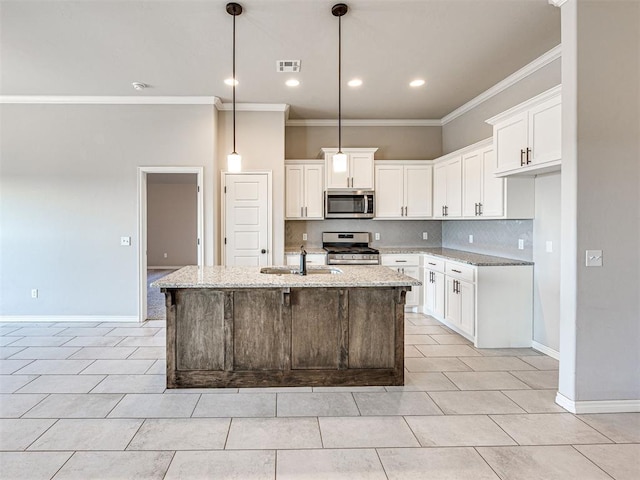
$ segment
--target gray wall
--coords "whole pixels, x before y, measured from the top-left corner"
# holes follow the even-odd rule
[[[533,340],[558,352],[560,347],[559,341],[560,323],[560,260],[561,256],[560,247],[561,207],[560,209],[561,193],[560,187],[561,175],[559,172],[536,177],[535,182],[535,218],[533,222],[533,250],[534,272],[534,325]],[[546,241],[551,241],[552,252],[546,252]]]
[[[164,174],[147,174],[147,262],[149,267],[183,266],[197,264],[197,180],[196,174],[181,174],[190,178],[190,183],[155,183],[154,178]]]
[[[640,398],[640,265],[640,3],[633,1],[601,1],[577,2],[571,0],[562,6],[563,70],[562,275],[560,393],[572,401],[636,400]],[[586,249],[603,249],[603,267],[585,267],[584,262]]]
[[[561,83],[561,61],[558,59],[545,66],[474,108],[446,124],[442,128],[442,143],[443,155],[492,136],[492,126],[486,123],[486,120]]]
[[[297,250],[303,244],[309,247],[322,247],[322,232],[329,231],[362,231],[371,233],[371,245],[375,247],[405,246],[412,247],[441,247],[441,221],[435,221],[353,220],[345,219],[335,219],[320,221],[285,221],[286,241],[287,249]],[[376,232],[380,233],[380,240],[376,241],[372,235]],[[422,240],[422,232],[428,232],[428,240]],[[302,233],[307,233],[309,239],[304,243]]]
[[[532,261],[532,220],[451,220],[442,222],[442,247],[449,248],[528,261]],[[518,239],[524,239],[524,250],[518,250]],[[473,235],[473,243],[469,243],[469,235]]]
[[[282,264],[284,260],[284,194],[285,190],[284,179],[284,139],[285,133],[284,120],[284,112],[259,112],[241,111],[236,113],[237,152],[242,156],[242,171],[272,171],[273,227],[272,238],[273,264]],[[233,145],[232,112],[225,111],[219,113],[218,145],[219,171],[216,185],[220,185],[220,171],[226,171],[226,157],[232,150]],[[218,220],[221,217],[218,204]],[[222,258],[219,250],[217,259]],[[220,227],[218,223],[218,232]]]
[[[442,154],[442,127],[342,127],[342,147],[378,147],[375,159],[394,160],[407,160],[434,159]],[[286,127],[286,159],[308,159],[319,158],[322,147],[337,147],[338,139],[338,127],[292,127]]]
[[[0,108],[0,119],[2,127],[0,186],[0,315],[95,315],[136,316],[138,308],[137,235],[137,166],[205,166],[205,252],[212,251],[212,174],[215,120],[212,106],[134,105],[20,105],[2,104]],[[132,246],[120,247],[120,236],[132,236]],[[30,290],[39,288],[40,298],[30,299]]]

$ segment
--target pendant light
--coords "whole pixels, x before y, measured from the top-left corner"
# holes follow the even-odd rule
[[[334,4],[331,11],[334,16],[338,17],[338,152],[332,156],[332,168],[334,172],[347,172],[347,156],[341,151],[341,17],[346,14],[348,10],[348,6],[344,3]]]
[[[233,152],[227,156],[227,168],[229,172],[236,173],[241,171],[241,156],[236,151],[236,84],[238,83],[236,77],[236,16],[240,15],[243,10],[241,5],[237,3],[228,3],[226,6],[227,13],[233,16],[233,57],[232,88],[233,118]]]

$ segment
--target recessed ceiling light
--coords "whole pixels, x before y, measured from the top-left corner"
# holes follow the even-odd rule
[[[409,85],[412,87],[417,87],[422,86],[425,84],[425,80],[420,79],[416,79],[416,80],[411,81]]]
[[[225,79],[224,82],[226,85],[233,86],[234,84],[237,86],[239,82],[233,78],[227,78],[229,79]]]
[[[358,87],[362,85],[363,83],[361,79],[353,79],[348,82],[348,86],[353,87]]]
[[[299,85],[300,83],[300,81],[296,79],[290,79],[286,81],[285,84],[290,87],[295,87]]]

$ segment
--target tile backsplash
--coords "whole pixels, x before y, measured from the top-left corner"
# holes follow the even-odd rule
[[[418,220],[414,221],[404,220],[393,221],[371,220],[346,220],[336,219],[319,221],[285,221],[285,244],[287,248],[299,248],[303,243],[308,247],[322,247],[322,232],[329,231],[371,232],[371,247],[441,247],[523,260],[531,261],[533,256],[533,220],[464,220],[458,221]],[[524,240],[524,250],[518,249],[518,239]],[[428,240],[422,240],[423,231],[428,233]],[[308,241],[302,241],[303,233],[307,233]],[[376,232],[380,234],[380,240],[374,240]],[[473,235],[473,243],[469,243],[469,235]]]
[[[303,243],[308,247],[322,247],[322,232],[348,231],[359,232],[369,232],[371,236],[371,247],[392,247],[396,246],[417,247],[439,247],[442,243],[441,221],[379,220],[335,219],[319,221],[285,221],[285,246],[298,248]],[[307,242],[302,241],[303,233],[307,233],[308,238]],[[423,240],[422,233],[427,232],[429,240]],[[380,240],[374,240],[376,232],[380,234]]]
[[[533,255],[533,220],[473,220],[463,221],[442,221],[442,247],[510,258],[528,261],[532,261]],[[518,249],[518,239],[524,240],[524,250]],[[469,243],[469,235],[473,235],[473,243]]]

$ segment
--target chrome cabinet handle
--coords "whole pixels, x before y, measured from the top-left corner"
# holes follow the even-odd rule
[[[309,216],[308,215],[308,207],[305,206],[304,209],[305,207],[305,217]]]
[[[436,266],[435,265],[437,264],[430,262],[427,263],[430,265]]]
[[[479,215],[480,216],[484,215],[483,214],[483,205],[482,203],[478,203]]]
[[[530,155],[532,151],[531,152],[531,148],[527,148],[526,155],[526,164],[530,164],[531,162]]]
[[[525,157],[524,159],[525,154],[525,150],[523,149],[521,149],[520,154],[520,162],[521,166],[524,166],[525,164]]]
[[[301,207],[301,215],[299,216],[304,217],[304,207]]]
[[[452,269],[452,271],[460,274],[463,273],[461,271],[454,269]]]

